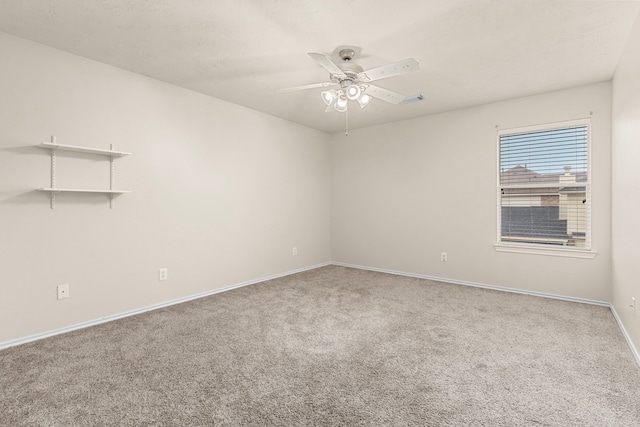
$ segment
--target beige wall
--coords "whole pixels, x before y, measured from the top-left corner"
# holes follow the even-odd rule
[[[330,261],[330,137],[326,134],[151,79],[0,33],[0,256],[2,297],[0,301],[0,343],[47,331]],[[34,189],[50,186],[50,152],[34,146],[55,134],[59,143],[108,149],[110,143],[134,155],[115,161],[116,186],[134,192],[117,198],[111,211],[106,195],[59,195],[55,211],[50,209],[48,196]],[[60,152],[58,156],[58,186],[109,187],[108,160]],[[56,285],[70,283],[70,299],[56,301]],[[170,280],[158,282],[158,268],[167,266]],[[299,256],[292,256],[292,246],[299,248]]]
[[[640,130],[640,48],[640,19],[631,33],[613,80],[612,127],[612,261],[613,305],[636,349],[640,350],[640,247],[637,242],[640,231],[639,213],[640,209]],[[636,315],[629,307],[632,297],[636,297]]]
[[[600,301],[611,301],[610,275],[610,181],[611,83],[596,84],[535,96],[517,99],[385,125],[350,131],[349,136],[334,134],[332,145],[332,257],[337,262],[496,286],[506,287]],[[497,166],[496,127],[504,129],[592,117],[592,221],[592,248],[599,254],[594,260],[499,252],[494,249],[497,231]],[[440,262],[440,252],[448,252],[448,262]],[[408,105],[397,108],[412,108]]]
[[[613,84],[613,160],[611,156],[611,83],[602,83],[440,114],[331,136],[199,94],[0,33],[3,64],[0,70],[0,249],[2,297],[0,301],[0,343],[333,260],[337,262],[602,301],[611,301],[611,210],[613,206],[613,304],[637,345],[640,340],[638,322],[626,308],[631,295],[640,298],[636,264],[639,255],[632,242],[638,201],[623,195],[637,194],[640,177],[637,168],[640,105],[639,62],[632,53],[640,48],[640,31],[637,25]],[[592,116],[593,247],[599,256],[591,260],[496,252],[496,130]],[[63,143],[131,151],[133,155],[116,161],[116,186],[134,192],[117,198],[112,211],[105,195],[60,195],[55,210],[50,210],[48,196],[34,190],[49,185],[50,152],[34,146],[53,134]],[[104,159],[68,154],[58,155],[58,186],[108,187],[108,163]],[[71,298],[57,302],[55,286],[69,282]],[[169,268],[169,281],[157,281],[159,267]],[[449,262],[440,262],[440,252],[448,252]],[[293,245],[300,249],[297,258],[290,255]]]

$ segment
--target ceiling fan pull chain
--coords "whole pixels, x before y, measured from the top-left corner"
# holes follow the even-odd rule
[[[345,136],[348,136],[348,108],[345,112],[345,128],[346,128],[345,132]]]

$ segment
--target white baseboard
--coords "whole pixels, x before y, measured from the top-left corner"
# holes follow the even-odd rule
[[[482,288],[507,292],[529,295],[562,300],[566,301],[583,303],[602,306],[610,307],[610,303],[602,301],[579,298],[553,294],[498,286],[491,285],[445,278],[427,275],[417,274],[404,272],[350,264],[337,262],[330,263],[334,265],[359,269],[379,272],[410,277],[425,279],[442,282]]]
[[[426,275],[403,272],[358,265],[336,262],[332,262],[333,265],[385,273],[404,276],[432,280],[441,282],[450,283],[483,288],[495,290],[549,298],[608,307],[611,311],[639,367],[640,367],[640,355],[623,325],[612,304],[607,302],[545,293],[483,284],[458,280],[444,278]]]
[[[615,309],[611,304],[610,308],[615,319],[630,349],[639,367],[640,367],[640,354],[634,345],[624,326]]]
[[[169,301],[100,318],[64,327],[7,341],[0,342],[0,350],[57,335],[92,326],[158,309],[219,293],[246,286],[251,285],[286,276],[326,266],[332,264],[329,262],[319,264],[306,267],[256,279],[221,288]]]

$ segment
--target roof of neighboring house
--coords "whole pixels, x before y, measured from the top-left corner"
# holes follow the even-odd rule
[[[569,182],[561,183],[560,178],[566,174],[562,173],[540,174],[524,166],[519,165],[502,172],[500,178],[501,185],[516,185],[539,184],[552,184],[565,185]],[[546,188],[527,189],[527,194],[532,193],[542,194],[545,193],[557,193],[559,187],[553,186]],[[578,172],[572,174],[575,183],[587,182],[587,172]]]

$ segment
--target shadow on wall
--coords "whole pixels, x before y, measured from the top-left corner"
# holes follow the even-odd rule
[[[49,207],[50,203],[50,196],[46,193],[35,189],[31,189],[28,191],[19,193],[20,190],[14,191],[4,191],[0,192],[0,203],[5,204],[14,204],[23,205],[34,204],[43,205],[43,207]]]

